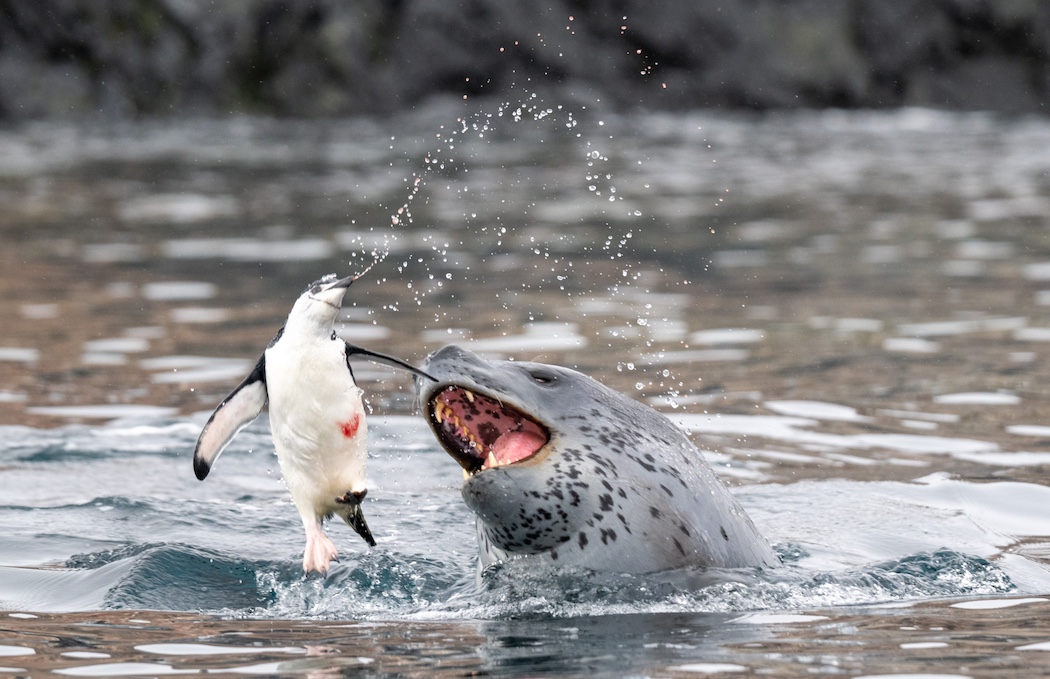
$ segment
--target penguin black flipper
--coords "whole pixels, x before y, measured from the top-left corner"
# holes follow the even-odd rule
[[[436,379],[422,370],[401,359],[362,348],[345,341],[345,348],[346,364],[352,375],[352,369],[350,365],[351,356],[361,356],[374,362],[383,363],[394,367],[398,367],[406,370],[416,375],[435,381]]]
[[[216,408],[203,429],[196,446],[193,461],[195,475],[200,480],[205,480],[215,460],[235,436],[239,432],[260,414],[268,399],[265,370],[265,354],[259,360],[252,371]]]

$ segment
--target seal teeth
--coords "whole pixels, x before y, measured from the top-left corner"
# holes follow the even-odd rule
[[[501,464],[494,455],[491,451],[488,454],[486,461],[486,467],[491,468],[501,466]]]
[[[468,390],[464,390],[464,394],[467,399],[470,403],[474,403],[475,399],[475,395],[470,391]]]

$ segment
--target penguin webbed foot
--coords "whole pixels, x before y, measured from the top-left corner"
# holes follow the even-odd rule
[[[306,542],[304,550],[303,565],[304,572],[308,574],[315,571],[326,577],[329,570],[331,562],[337,558],[338,553],[334,545],[321,528],[319,524],[306,529]]]

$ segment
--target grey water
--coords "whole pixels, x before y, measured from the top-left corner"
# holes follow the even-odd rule
[[[486,110],[450,104],[393,119],[295,123],[251,119],[91,126],[33,124],[0,132],[0,444],[0,671],[14,675],[145,676],[174,673],[258,675],[526,675],[1019,676],[1046,672],[1049,534],[1050,397],[1044,385],[1050,353],[1050,124],[1041,119],[925,111],[799,113],[756,116],[569,111],[527,98]],[[491,355],[571,365],[667,414],[689,433],[784,560],[783,568],[750,572],[680,571],[642,576],[536,569],[515,561],[478,573],[473,518],[459,497],[460,472],[417,416],[409,378],[363,362],[354,368],[370,407],[368,521],[379,544],[371,550],[346,526],[329,527],[342,556],[327,578],[301,574],[302,529],[279,475],[264,416],[239,435],[203,484],[191,474],[192,447],[213,406],[248,372],[304,284],[325,273],[369,268],[347,297],[338,330],[346,339],[415,361],[451,341]]]

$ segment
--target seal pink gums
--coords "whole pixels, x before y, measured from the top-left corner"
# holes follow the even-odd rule
[[[468,473],[519,462],[536,454],[549,441],[549,434],[544,427],[514,408],[499,401],[458,386],[450,386],[437,394],[431,402],[431,414],[442,442],[452,455]]]

